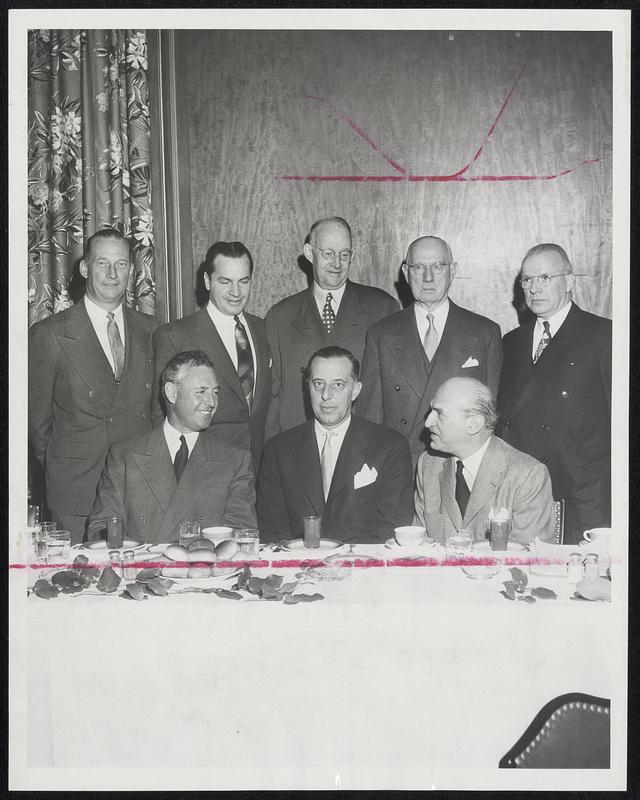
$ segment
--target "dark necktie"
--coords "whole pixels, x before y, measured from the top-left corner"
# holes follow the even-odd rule
[[[182,473],[185,467],[189,457],[189,453],[187,443],[184,435],[181,435],[180,439],[181,445],[177,452],[173,463],[176,480],[179,482]]]
[[[534,355],[533,361],[534,365],[538,360],[543,352],[550,342],[552,337],[551,336],[549,322],[545,321],[543,322],[544,332],[542,338],[541,338]]]
[[[114,376],[116,381],[119,382],[121,378],[124,366],[125,352],[117,323],[113,312],[107,312],[107,334],[114,363]]]
[[[327,295],[326,301],[322,313],[322,321],[327,333],[330,333],[335,322],[336,317],[332,305],[332,295],[330,291]]]
[[[254,367],[250,344],[248,338],[245,327],[237,315],[233,317],[236,323],[235,336],[237,352],[237,371],[241,386],[247,402],[249,409],[251,409],[251,405],[254,385]]]
[[[456,466],[456,475],[455,498],[461,512],[462,518],[464,518],[470,494],[469,488],[463,475],[463,462],[458,459]]]

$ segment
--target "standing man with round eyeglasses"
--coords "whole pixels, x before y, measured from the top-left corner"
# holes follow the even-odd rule
[[[565,500],[565,543],[574,543],[580,540],[585,529],[610,526],[611,488],[611,321],[581,310],[572,300],[574,277],[570,261],[563,247],[546,242],[530,249],[523,260],[520,279],[527,305],[536,318],[504,336],[504,361],[498,398],[500,417],[497,434],[510,444],[545,463],[551,475],[554,498]]]
[[[367,329],[374,323],[398,310],[398,303],[386,292],[378,288],[361,285],[348,280],[353,254],[351,228],[342,217],[331,217],[318,220],[312,225],[303,249],[304,255],[313,267],[313,283],[309,288],[282,300],[271,308],[266,315],[266,331],[273,360],[273,395],[267,426],[267,438],[312,418],[312,410],[304,385],[304,373],[310,356],[321,347],[338,345],[348,349],[359,361],[363,354]]]
[[[432,398],[441,384],[454,376],[476,378],[496,393],[502,361],[500,328],[495,322],[458,306],[449,299],[448,294],[457,269],[450,247],[444,240],[435,236],[424,236],[416,239],[409,247],[401,269],[414,297],[414,304],[372,326],[367,336],[362,375],[363,388],[357,405],[358,413],[374,422],[381,422],[403,434],[409,440],[414,466],[429,444],[429,436],[424,426]]]

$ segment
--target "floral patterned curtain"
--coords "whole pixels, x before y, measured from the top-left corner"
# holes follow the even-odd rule
[[[68,307],[83,295],[84,282],[77,270],[85,239],[101,227],[116,227],[133,240],[135,269],[126,295],[127,304],[155,316],[155,282],[150,167],[150,125],[148,99],[146,32],[129,30],[33,30],[29,32],[29,134],[28,169],[29,325]]]

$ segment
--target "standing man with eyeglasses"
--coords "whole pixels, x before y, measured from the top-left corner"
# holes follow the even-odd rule
[[[504,361],[498,398],[500,417],[497,433],[507,442],[546,464],[551,476],[554,498],[565,500],[565,542],[574,543],[580,540],[584,531],[592,527],[609,527],[611,511],[611,321],[581,310],[572,300],[574,277],[569,257],[558,244],[543,243],[530,249],[523,260],[520,279],[527,305],[536,318],[504,336]]]
[[[497,390],[502,360],[500,329],[495,322],[458,306],[449,299],[448,294],[457,269],[449,244],[436,236],[423,236],[411,243],[401,267],[414,298],[414,304],[372,326],[367,335],[362,375],[363,386],[357,406],[358,413],[374,422],[381,422],[403,434],[409,440],[414,466],[429,444],[425,423],[433,396],[443,382],[455,376],[477,378],[493,392]]]
[[[351,230],[347,222],[338,216],[314,221],[302,251],[313,267],[313,283],[308,289],[285,299],[273,306],[266,315],[266,331],[273,359],[273,399],[269,413],[267,437],[295,426],[313,417],[308,394],[304,390],[304,373],[310,356],[321,347],[336,345],[346,348],[360,361],[364,350],[366,331],[372,324],[398,310],[398,303],[386,292],[378,288],[361,285],[348,280],[353,255]]]
[[[219,384],[220,408],[212,427],[219,434],[223,425],[229,442],[251,450],[256,472],[259,465],[264,439],[265,422],[271,395],[271,360],[262,319],[245,311],[251,292],[253,262],[250,252],[243,243],[218,241],[206,253],[204,281],[209,294],[209,303],[198,312],[160,327],[155,334],[154,424],[159,424],[164,417],[160,401],[160,376],[165,364],[177,353],[190,350],[203,350],[214,364]]]

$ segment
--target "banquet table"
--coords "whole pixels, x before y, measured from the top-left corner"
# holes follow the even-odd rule
[[[566,771],[498,770],[498,763],[546,702],[563,693],[581,692],[612,699],[612,722],[621,696],[619,603],[576,601],[566,577],[529,575],[529,585],[551,588],[558,597],[529,603],[508,600],[499,593],[510,576],[506,567],[489,580],[470,580],[457,565],[391,558],[384,546],[358,546],[356,551],[377,558],[376,565],[305,571],[296,554],[263,550],[253,575],[307,576],[298,591],[323,594],[322,601],[289,605],[246,596],[239,600],[183,590],[197,586],[232,587],[237,576],[175,582],[168,596],[135,601],[94,591],[46,600],[31,594],[24,603],[24,633],[27,658],[25,714],[26,766],[33,786],[57,787],[72,779],[82,788],[315,789],[515,788],[560,788]],[[612,747],[612,770],[571,771],[571,788],[610,788],[625,755]],[[26,570],[12,579],[33,585],[37,571]]]

